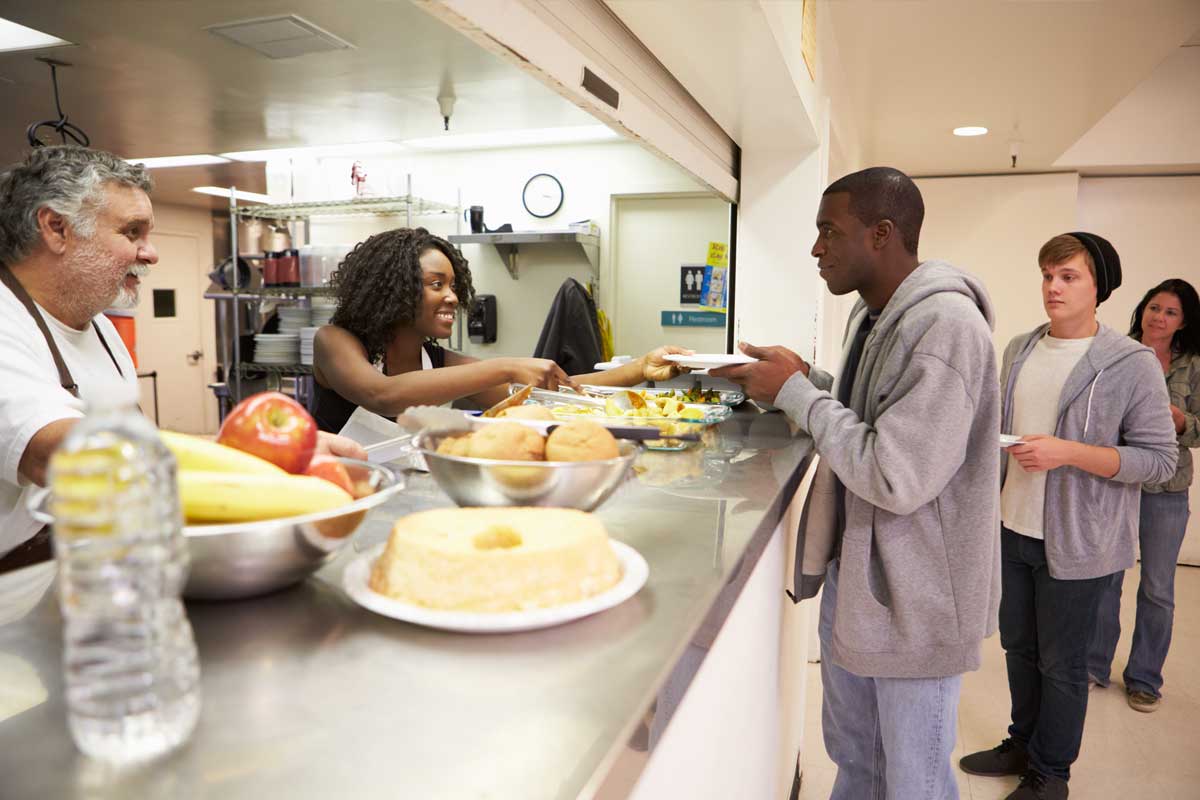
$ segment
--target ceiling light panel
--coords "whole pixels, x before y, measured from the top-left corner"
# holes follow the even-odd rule
[[[251,202],[268,203],[272,202],[272,198],[268,195],[240,190],[234,190],[238,200]],[[230,194],[230,188],[211,186],[201,186],[199,187],[194,187],[192,191],[203,194],[225,198],[229,198]]]
[[[404,145],[415,150],[432,151],[444,151],[486,149],[610,141],[621,139],[620,135],[604,125],[588,125],[533,129],[526,129],[469,134],[446,135],[403,141]]]
[[[963,126],[952,129],[955,136],[966,137],[982,136],[988,133],[988,128],[981,126]]]
[[[139,164],[149,169],[192,166],[197,166],[229,163],[230,159],[210,154],[199,154],[195,155],[125,159],[132,164]]]
[[[237,161],[252,162],[300,158],[321,158],[354,157],[366,155],[381,155],[402,152],[405,148],[400,143],[385,141],[334,145],[321,145],[305,147],[228,152],[220,155],[226,158]]]
[[[16,23],[6,19],[0,18],[0,52],[6,52],[62,46],[72,44],[59,38]]]

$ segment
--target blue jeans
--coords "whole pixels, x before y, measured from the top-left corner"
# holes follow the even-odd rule
[[[1172,638],[1174,602],[1174,582],[1177,560],[1186,531],[1189,515],[1188,491],[1179,492],[1142,493],[1139,521],[1139,535],[1141,555],[1140,571],[1141,579],[1137,596],[1136,619],[1130,655],[1123,677],[1127,690],[1145,692],[1161,698],[1162,672]],[[1102,597],[1096,626],[1090,648],[1088,666],[1090,674],[1103,685],[1108,686],[1113,659],[1121,633],[1119,614],[1124,572],[1114,574]]]
[[[1028,747],[1030,767],[1040,773],[1069,781],[1070,767],[1079,755],[1088,701],[1087,656],[1100,597],[1111,576],[1080,580],[1060,580],[1050,576],[1043,541],[1002,528],[1002,595],[999,613],[999,630],[1005,654],[1012,707],[1010,737]]]
[[[822,724],[826,751],[839,769],[830,800],[958,800],[957,782],[950,759],[956,740],[956,719],[962,676],[916,679],[859,677],[833,664],[829,653],[836,602],[838,562],[834,561],[828,567],[820,609],[819,631],[823,688]]]

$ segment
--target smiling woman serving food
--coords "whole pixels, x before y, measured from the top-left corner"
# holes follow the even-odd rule
[[[581,383],[628,387],[644,380],[667,380],[683,371],[663,358],[667,353],[688,353],[679,347],[665,346],[612,370],[570,377],[550,359],[504,357],[480,360],[440,347],[434,340],[450,337],[461,304],[470,304],[474,292],[468,262],[452,244],[422,228],[397,228],[371,237],[354,248],[331,279],[339,303],[331,324],[318,330],[314,340],[315,417],[322,430],[338,432],[358,406],[390,418],[415,405],[440,405],[463,397],[485,408],[505,398],[509,382],[554,389]]]

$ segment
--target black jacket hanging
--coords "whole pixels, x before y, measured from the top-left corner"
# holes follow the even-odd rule
[[[595,363],[603,361],[603,351],[595,303],[585,287],[573,278],[568,278],[561,286],[552,303],[534,352],[533,357],[553,359],[569,376],[593,372]]]

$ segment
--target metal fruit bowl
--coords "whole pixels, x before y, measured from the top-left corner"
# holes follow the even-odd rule
[[[628,476],[640,450],[634,442],[618,440],[618,457],[605,460],[573,462],[502,460],[483,459],[440,454],[435,451],[442,440],[452,433],[424,432],[416,438],[415,447],[423,456],[430,473],[443,491],[461,506],[539,506],[569,508],[590,511],[605,501]]]
[[[191,561],[188,579],[183,592],[186,597],[196,599],[235,599],[263,594],[298,582],[324,565],[349,541],[369,510],[381,504],[404,488],[404,479],[385,466],[340,457],[355,483],[365,482],[376,489],[373,493],[342,507],[322,512],[263,521],[196,525],[185,525],[184,530]],[[39,493],[33,510],[36,520],[53,525],[53,518],[46,512],[48,493]]]

